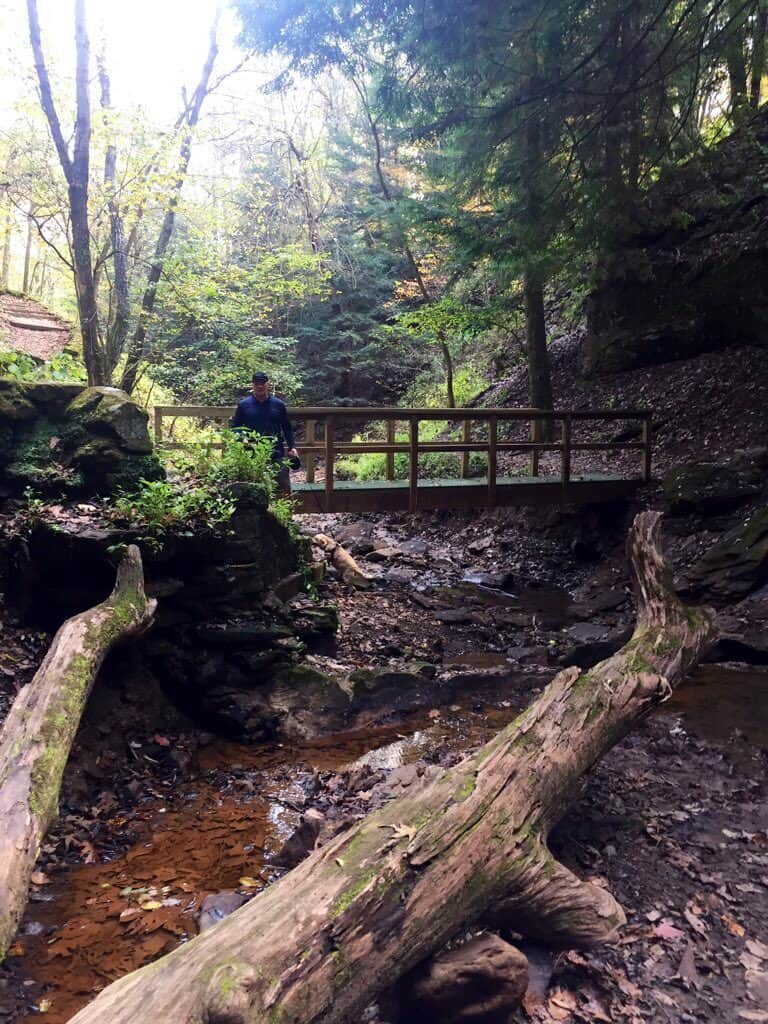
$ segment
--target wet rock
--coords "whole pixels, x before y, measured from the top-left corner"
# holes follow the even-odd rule
[[[632,628],[607,633],[603,627],[596,638],[576,644],[563,652],[558,658],[558,664],[565,666],[575,666],[582,669],[590,669],[599,662],[612,656],[629,640],[632,634]],[[574,636],[576,626],[568,632]]]
[[[456,624],[467,623],[474,621],[473,614],[465,609],[444,609],[446,610],[436,612],[435,617],[438,621],[446,623],[452,623]]]
[[[389,545],[377,548],[368,553],[367,560],[373,562],[386,562],[398,558],[402,556],[402,550],[394,546]]]
[[[393,583],[406,584],[410,583],[417,578],[418,574],[415,570],[406,568],[398,568],[389,570],[386,574],[386,579]]]
[[[507,658],[520,664],[527,664],[546,665],[549,661],[549,648],[542,645],[536,646],[528,646],[510,647],[506,652]]]
[[[765,484],[765,471],[768,464],[768,449],[760,448],[736,453],[730,462],[716,462],[712,461],[690,464],[670,471],[663,480],[664,493],[672,514],[683,515],[692,513],[709,514],[728,510],[761,493]]]
[[[510,591],[514,585],[515,577],[511,572],[486,572],[471,570],[464,574],[463,581],[471,583],[491,589],[496,589],[504,591]]]
[[[758,510],[746,521],[728,532],[703,555],[686,573],[680,589],[684,594],[724,603],[744,596],[764,583],[768,577],[768,506]]]
[[[299,572],[295,572],[283,578],[272,588],[272,592],[278,600],[286,602],[302,593],[305,588],[305,578],[303,573]]]
[[[414,538],[403,543],[401,547],[402,551],[407,555],[420,557],[428,555],[429,550],[429,545],[425,540],[418,538]]]
[[[200,626],[196,630],[197,638],[204,643],[231,648],[263,648],[271,645],[280,638],[289,638],[294,635],[289,625],[246,620],[232,623],[212,623]]]
[[[473,541],[467,545],[467,551],[474,554],[478,554],[486,551],[494,545],[494,538],[490,533],[488,535]]]
[[[318,810],[311,808],[303,815],[299,826],[274,856],[269,860],[273,865],[290,869],[294,867],[304,859],[313,849],[325,823],[325,816]]]
[[[528,983],[528,961],[520,951],[496,936],[487,934],[472,939],[461,947],[439,955],[407,976],[398,988],[401,1009],[400,1024],[506,1024],[525,994]]]
[[[295,632],[303,641],[319,636],[333,635],[339,630],[339,619],[338,610],[335,605],[317,605],[310,607],[303,607],[296,613],[292,624]]]
[[[203,901],[198,916],[198,928],[201,933],[212,927],[241,907],[247,902],[247,898],[238,893],[227,890],[207,896]]]

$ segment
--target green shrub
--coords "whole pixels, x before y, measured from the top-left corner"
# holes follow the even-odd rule
[[[196,526],[213,529],[230,519],[235,509],[235,500],[217,488],[199,481],[196,485],[186,486],[165,481],[150,481],[141,479],[138,492],[120,494],[107,514],[115,521],[139,528],[143,533],[142,539],[157,546],[161,538],[171,531],[189,532],[190,527]]]
[[[0,347],[0,376],[6,376],[19,380],[35,382],[40,381],[62,381],[85,382],[88,378],[83,363],[69,352],[62,352],[55,355],[47,362],[39,362],[24,352]]]
[[[271,496],[274,492],[278,467],[272,459],[273,445],[272,440],[253,431],[240,430],[236,431],[223,431],[221,437],[224,447],[218,460],[213,462],[210,472],[210,479],[222,482],[244,482],[262,484]]]

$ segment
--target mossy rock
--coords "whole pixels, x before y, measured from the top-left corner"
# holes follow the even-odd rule
[[[737,507],[741,503],[761,493],[763,488],[766,459],[765,449],[753,452],[744,452],[742,457],[728,463],[703,462],[680,467],[669,472],[663,480],[664,493],[673,514],[714,513]]]
[[[728,532],[691,567],[686,574],[685,593],[719,603],[736,600],[756,589],[768,580],[768,506],[757,510],[747,521]]]
[[[0,378],[0,423],[16,423],[31,420],[37,415],[37,411],[27,394],[24,385],[9,378]]]
[[[44,415],[48,417],[61,415],[75,398],[84,390],[84,384],[64,382],[42,382],[23,385],[27,397]]]
[[[145,453],[151,452],[153,447],[148,428],[148,414],[142,409],[124,392],[116,388],[104,387],[93,387],[85,389],[72,400],[67,410],[68,415],[80,420],[90,431],[116,439],[122,449],[130,452]]]
[[[154,454],[141,455],[128,453],[120,448],[111,439],[100,437],[90,437],[77,447],[68,458],[68,465],[81,474],[87,490],[94,494],[114,492],[120,490],[131,492],[137,490],[141,480],[162,480],[165,476],[165,471]]]

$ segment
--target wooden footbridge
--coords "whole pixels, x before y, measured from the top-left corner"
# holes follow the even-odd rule
[[[555,411],[507,408],[445,409],[303,407],[289,409],[290,420],[297,426],[297,444],[307,479],[293,481],[292,488],[300,512],[356,512],[433,510],[443,508],[486,508],[521,505],[541,506],[612,501],[629,495],[643,482],[650,481],[652,450],[650,410]],[[156,406],[154,412],[155,444],[175,450],[189,446],[164,435],[164,422],[191,417],[203,423],[227,424],[235,407],[181,406]],[[637,452],[639,472],[593,473],[580,474],[573,469],[574,454],[590,452],[622,453]],[[337,479],[338,458],[383,453],[383,476],[375,481]],[[419,472],[420,457],[429,453],[447,453],[457,456],[458,477],[432,479]],[[618,427],[623,421],[630,425],[611,440],[579,440],[578,428],[592,424]],[[475,452],[485,454],[486,470],[483,478],[470,477],[470,455]],[[446,421],[447,428],[428,440],[420,437],[420,423]],[[397,455],[407,455],[407,478],[396,478]],[[354,440],[354,433],[364,424],[372,439]],[[525,466],[508,466],[516,455],[525,457]],[[511,439],[522,427],[527,439]],[[499,473],[499,455],[505,465]]]

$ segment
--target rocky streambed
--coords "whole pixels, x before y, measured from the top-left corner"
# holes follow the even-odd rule
[[[256,893],[332,832],[407,788],[422,774],[455,762],[513,718],[564,664],[592,664],[624,642],[633,614],[620,546],[627,511],[600,512],[535,527],[521,514],[507,513],[479,521],[457,517],[307,522],[308,531],[330,528],[376,577],[370,589],[354,592],[330,573],[315,600],[291,585],[268,598],[262,624],[234,612],[211,626],[177,620],[180,655],[199,672],[204,660],[188,638],[203,628],[209,659],[205,700],[218,700],[219,717],[201,699],[184,704],[167,684],[136,650],[109,661],[89,706],[65,780],[61,817],[42,853],[21,935],[0,975],[0,1011],[10,1020],[41,1014],[62,1022],[109,981],[169,950]],[[765,817],[768,678],[758,670],[707,666],[655,716],[610,753],[589,781],[584,798],[552,838],[558,857],[585,877],[603,879],[627,909],[630,923],[619,946],[586,954],[526,947],[534,975],[519,1020],[761,1020],[767,949],[768,821]],[[765,598],[757,589],[722,611],[727,637],[755,651]],[[234,711],[259,695],[262,723],[266,690],[275,719],[257,742],[246,745],[213,736],[212,728],[242,737]],[[672,528],[670,552],[682,569],[692,533]],[[392,1007],[382,1003],[370,1020],[394,1020]],[[428,1012],[401,1000],[402,1019]],[[732,659],[735,648],[725,646],[714,656]],[[163,643],[169,643],[175,625],[168,618]]]

